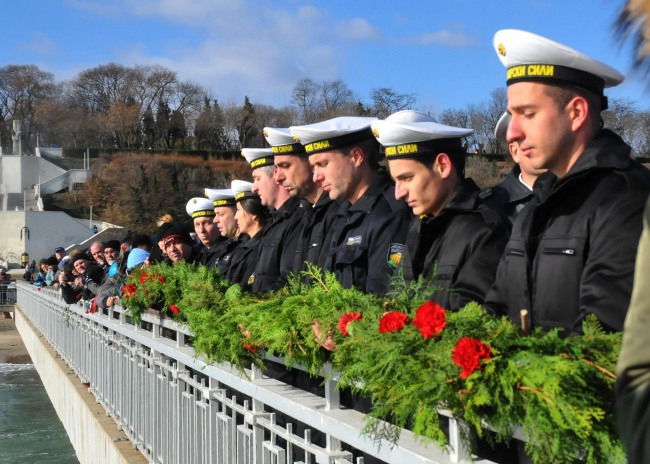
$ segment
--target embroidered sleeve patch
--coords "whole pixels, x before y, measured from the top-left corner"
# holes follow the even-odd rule
[[[395,268],[401,263],[403,253],[405,244],[396,243],[392,243],[389,247],[387,258],[387,261],[390,267]]]

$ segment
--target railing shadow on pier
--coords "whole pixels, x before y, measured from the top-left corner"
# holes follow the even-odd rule
[[[192,335],[186,327],[170,319],[148,314],[142,316],[143,325],[133,325],[120,306],[105,313],[88,313],[83,304],[67,305],[55,291],[37,288],[22,282],[17,284],[17,305],[76,374],[131,440],[134,446],[152,463],[208,463],[267,464],[294,463],[363,464],[363,458],[354,458],[349,450],[353,448],[387,463],[430,464],[466,463],[472,461],[460,438],[461,424],[449,417],[450,446],[445,451],[432,444],[425,445],[408,430],[403,430],[394,446],[384,440],[380,445],[361,433],[364,426],[364,414],[340,406],[335,374],[325,384],[325,398],[266,377],[256,367],[242,374],[228,364],[206,364],[187,341]],[[306,424],[307,430],[301,436],[294,432],[293,420]],[[310,436],[317,433],[326,437],[322,446],[312,442]],[[283,426],[276,421],[276,412],[284,416]],[[482,464],[490,464],[488,460],[478,460]]]

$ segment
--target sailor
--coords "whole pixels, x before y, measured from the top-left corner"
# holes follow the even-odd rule
[[[508,220],[511,225],[517,215],[533,197],[533,185],[537,178],[547,170],[543,169],[536,169],[531,166],[530,159],[520,154],[519,146],[517,142],[508,143],[506,139],[506,131],[512,115],[505,111],[498,121],[494,132],[496,139],[501,142],[506,142],[508,146],[509,152],[515,164],[504,180],[496,186],[490,189],[490,196],[486,203],[500,210]]]
[[[214,221],[215,217],[213,202],[206,198],[196,197],[189,200],[186,206],[186,212],[192,219],[195,232],[202,245],[198,245],[198,256],[196,262],[199,265],[203,265],[211,267],[215,265],[218,258],[217,254],[227,239],[222,237],[217,226]]]
[[[230,257],[231,262],[225,277],[234,284],[240,284],[243,290],[251,291],[255,280],[255,272],[258,259],[258,248],[261,241],[262,231],[268,220],[268,209],[261,202],[259,195],[253,192],[253,183],[239,180],[235,180],[230,184],[235,198],[237,211],[235,217],[240,234],[238,238],[239,244]]]
[[[214,222],[220,233],[226,240],[222,242],[220,248],[215,254],[216,258],[214,264],[218,268],[222,275],[226,274],[231,262],[230,257],[239,244],[237,239],[239,232],[235,218],[236,208],[236,203],[232,189],[211,189],[205,188],[205,196],[212,201],[215,214]]]
[[[405,279],[410,282],[421,276],[428,278],[435,277],[435,286],[442,288],[429,298],[449,310],[458,310],[471,301],[482,303],[494,279],[494,274],[507,240],[507,228],[499,213],[485,206],[480,199],[480,190],[472,179],[464,176],[466,152],[461,140],[474,131],[440,124],[426,114],[409,110],[396,112],[385,120],[372,122],[373,134],[383,146],[391,174],[396,183],[395,198],[406,201],[414,215],[409,229],[405,252],[401,261]]]
[[[264,228],[258,250],[257,264],[255,270],[255,277],[252,290],[257,293],[263,293],[281,288],[287,283],[289,274],[293,271],[293,266],[302,214],[304,210],[301,206],[301,197],[291,196],[287,190],[277,183],[275,176],[274,155],[271,149],[244,149],[241,153],[251,165],[253,180],[253,192],[258,194],[262,204],[270,209],[270,217]]]
[[[488,307],[498,314],[506,314],[519,323],[523,308],[528,311],[524,321],[532,327],[560,328],[563,335],[581,332],[583,319],[589,314],[595,314],[606,330],[621,331],[631,296],[636,250],[642,229],[643,208],[650,189],[650,172],[630,157],[630,147],[615,133],[602,127],[600,112],[608,107],[604,89],[620,84],[624,78],[619,72],[605,64],[557,42],[521,30],[501,30],[494,35],[494,48],[507,71],[508,111],[512,116],[505,135],[509,143],[517,143],[520,156],[527,158],[534,169],[549,169],[535,181],[533,198],[515,219],[510,240],[498,269],[496,282],[487,298]]]
[[[306,201],[296,242],[290,245],[295,251],[295,257],[293,263],[293,272],[298,273],[306,270],[305,262],[309,262],[323,269],[329,250],[329,244],[333,230],[332,225],[335,218],[339,205],[331,200],[328,193],[323,190],[322,183],[314,181],[312,169],[308,156],[303,145],[295,141],[288,129],[264,127],[264,136],[272,148],[276,170],[275,175],[276,182],[286,190],[293,197],[300,198]]]
[[[331,199],[341,203],[334,225],[325,270],[335,272],[338,279],[346,288],[355,287],[364,292],[382,295],[389,289],[389,281],[401,259],[411,214],[405,203],[395,199],[394,187],[389,175],[378,164],[378,145],[369,126],[375,118],[353,117],[338,117],[320,123],[289,127],[291,134],[304,145],[314,172],[314,181],[320,183]]]

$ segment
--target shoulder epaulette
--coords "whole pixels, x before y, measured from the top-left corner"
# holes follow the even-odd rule
[[[504,217],[496,210],[486,205],[481,205],[476,209],[482,216],[486,224],[495,224],[504,223]]]
[[[491,188],[484,188],[479,192],[478,196],[480,199],[484,199],[488,198],[493,195],[493,189]]]

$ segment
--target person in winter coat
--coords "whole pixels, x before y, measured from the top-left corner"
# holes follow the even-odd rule
[[[629,157],[631,148],[615,133],[601,127],[600,113],[605,107],[604,88],[618,85],[624,77],[607,65],[560,44],[524,31],[506,30],[497,32],[493,41],[499,57],[508,70],[508,111],[512,116],[506,135],[507,141],[518,143],[521,155],[529,159],[533,168],[549,170],[536,180],[531,201],[515,219],[510,240],[498,268],[496,281],[487,298],[486,306],[497,314],[504,314],[528,327],[560,328],[563,335],[581,333],[583,319],[593,313],[607,331],[622,331],[631,295],[637,246],[641,234],[643,209],[650,190],[650,171]],[[551,73],[534,74],[540,60]]]
[[[481,191],[472,179],[464,177],[466,150],[462,144],[462,138],[472,134],[472,130],[439,124],[428,115],[406,109],[389,116],[386,120],[373,122],[373,133],[384,147],[391,175],[396,181],[395,192],[396,198],[405,200],[413,212],[405,250],[400,263],[406,281],[412,281],[421,276],[435,278],[434,285],[442,289],[429,297],[447,310],[458,310],[471,301],[482,303],[494,279],[495,271],[507,241],[508,228],[501,215],[484,204],[480,196]]]

